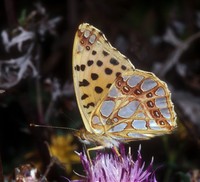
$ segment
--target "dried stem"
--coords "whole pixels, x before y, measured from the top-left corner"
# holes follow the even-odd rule
[[[159,74],[160,77],[164,77],[165,74],[178,62],[180,57],[183,53],[186,49],[187,50],[191,43],[195,40],[199,38],[200,38],[200,32],[196,32],[198,33],[194,34],[191,36],[186,40],[181,43],[182,44],[177,45],[176,49],[166,61],[166,62],[163,66],[160,73]]]

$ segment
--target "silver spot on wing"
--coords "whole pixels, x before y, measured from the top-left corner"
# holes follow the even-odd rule
[[[121,123],[113,127],[108,131],[110,132],[120,132],[124,130],[127,125],[126,123]]]
[[[168,108],[162,108],[164,109],[160,109],[161,114],[166,118],[170,118],[170,112]]]
[[[145,79],[141,86],[141,89],[144,91],[148,91],[155,87],[157,84],[154,80],[150,79],[146,79],[146,81]]]
[[[142,82],[140,81],[144,79],[144,77],[143,76],[135,75],[133,76],[132,76],[128,79],[127,83],[130,87],[134,87],[140,82]]]
[[[165,94],[165,92],[163,88],[161,87],[160,87],[156,90],[155,94],[158,96],[164,96]]]
[[[121,108],[120,109],[118,113],[119,116],[123,118],[128,118],[132,116],[138,108],[139,104],[139,102],[134,100],[134,101],[129,102],[127,105]]]
[[[84,35],[85,38],[88,38],[90,34],[90,31],[89,30],[85,30],[83,35]]]
[[[146,121],[144,120],[133,120],[132,123],[132,127],[136,129],[142,130],[146,130],[147,129],[146,125]]]
[[[113,101],[104,101],[102,105],[101,106],[100,111],[102,115],[106,117],[110,116],[110,115],[113,111],[115,106],[115,102]]]
[[[94,43],[96,39],[96,34],[95,36],[94,34],[90,36],[89,41],[91,44],[95,44]]]
[[[155,99],[155,103],[158,108],[166,108],[167,106],[167,102],[165,97],[161,97],[163,98],[159,98]]]
[[[144,113],[141,112],[137,114],[136,117],[141,118],[145,118],[145,117]],[[139,108],[138,107],[138,109],[139,109]]]
[[[114,86],[113,86],[110,91],[109,90],[108,96],[114,98],[118,97],[118,93],[119,93],[117,88]]]
[[[98,116],[93,116],[92,119],[92,123],[95,124],[102,125],[102,122],[101,124],[100,120]]]
[[[83,51],[83,47],[79,44],[77,46],[77,53],[79,53]]]

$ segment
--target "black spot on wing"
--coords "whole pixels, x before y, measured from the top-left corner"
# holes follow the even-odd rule
[[[92,102],[88,103],[87,105],[83,105],[83,107],[88,109],[90,107],[94,107],[96,105]]]
[[[92,51],[92,55],[96,55],[97,52],[94,50]]]
[[[89,97],[87,94],[84,94],[81,96],[81,100],[84,100]]]
[[[81,71],[84,71],[86,66],[82,64],[80,67]]]
[[[112,84],[110,83],[106,85],[106,88],[110,88]]]
[[[107,68],[106,67],[105,72],[107,75],[111,75],[113,71],[109,68]]]
[[[126,70],[127,69],[125,65],[122,65],[121,68],[122,70]]]
[[[102,54],[105,56],[108,56],[109,54],[109,53],[103,50]]]
[[[99,75],[95,73],[91,73],[91,76],[92,80],[97,80],[99,76],[97,76]]]
[[[90,83],[85,79],[82,80],[84,81],[79,81],[79,85],[80,87],[83,86],[84,87],[89,85]]]
[[[111,57],[110,62],[111,64],[115,66],[119,64],[119,63],[116,59],[112,58]]]
[[[76,65],[74,69],[77,71],[80,71],[80,66],[78,65]]]
[[[100,60],[97,61],[97,66],[99,66],[99,67],[103,65],[103,62]]]
[[[103,92],[103,89],[101,87],[97,86],[95,88],[95,92],[99,94]]]
[[[88,60],[87,63],[88,66],[90,66],[95,62],[92,60]]]

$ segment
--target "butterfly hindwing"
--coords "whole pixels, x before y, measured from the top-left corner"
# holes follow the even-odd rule
[[[97,133],[106,133],[111,136],[123,140],[131,140],[145,139],[164,134],[171,132],[175,128],[176,124],[175,119],[174,107],[171,101],[171,95],[168,89],[166,84],[159,79],[152,73],[146,72],[139,70],[134,70],[123,74],[117,78],[110,88],[107,94],[97,106],[92,114],[91,119],[91,124],[94,129]]]

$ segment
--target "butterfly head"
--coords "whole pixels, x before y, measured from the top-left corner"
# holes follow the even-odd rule
[[[89,132],[88,132],[84,129],[80,129],[82,130],[78,130],[74,132],[74,135],[83,143],[87,145],[91,144],[91,142],[93,142],[90,137],[88,137]]]

